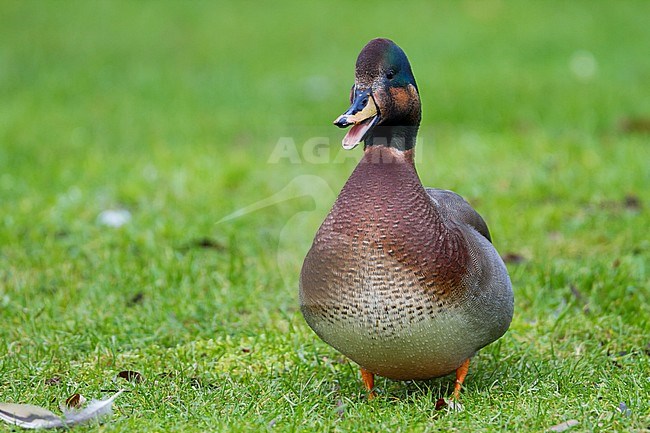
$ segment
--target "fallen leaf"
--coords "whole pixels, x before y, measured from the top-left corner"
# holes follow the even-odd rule
[[[438,398],[435,405],[435,410],[440,410],[447,406],[447,404],[444,398]]]
[[[610,200],[612,199],[598,201],[597,203],[590,203],[585,206],[587,210],[604,210],[614,212],[622,210],[639,211],[643,208],[643,204],[640,198],[636,195],[631,193],[626,195],[622,198],[617,200]]]
[[[223,251],[227,248],[221,243],[217,241],[207,237],[202,238],[196,239],[190,241],[185,245],[180,248],[184,250],[189,249],[197,248],[208,249],[212,249],[216,251]]]
[[[525,262],[526,260],[524,256],[518,253],[510,252],[503,254],[502,258],[505,263],[514,264],[519,264]]]
[[[46,379],[45,382],[46,385],[57,385],[61,382],[61,378],[58,376],[53,376],[53,377]]]
[[[69,231],[62,229],[55,232],[54,235],[57,238],[64,238],[70,235]]]
[[[579,425],[579,421],[573,419],[561,423],[556,425],[549,428],[549,431],[556,432],[563,432],[575,426]]]
[[[144,378],[140,372],[128,370],[124,370],[124,371],[119,372],[116,377],[124,379],[130,382],[137,383],[135,384],[143,382]]]
[[[629,117],[622,119],[619,123],[619,131],[626,133],[650,133],[650,118],[646,117]]]
[[[87,400],[80,394],[76,393],[72,395],[65,401],[65,407],[69,409],[78,409],[82,407]]]
[[[142,292],[138,292],[133,296],[131,298],[127,303],[127,306],[131,307],[141,303],[144,298],[144,293]]]
[[[626,209],[633,210],[639,210],[643,207],[641,201],[638,196],[631,194],[629,194],[625,196],[623,200],[623,204]]]
[[[208,238],[201,238],[196,244],[196,245],[201,247],[202,248],[206,248],[213,249],[221,251],[226,249],[224,245],[215,240]]]

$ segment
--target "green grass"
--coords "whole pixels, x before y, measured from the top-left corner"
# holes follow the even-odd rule
[[[246,2],[67,2],[5,1],[0,4],[0,401],[38,404],[58,412],[58,404],[77,391],[89,398],[107,397],[105,390],[128,388],[103,426],[78,427],[77,431],[491,431],[541,431],[568,419],[580,421],[571,431],[647,431],[650,427],[650,126],[649,2],[568,2],[480,1],[353,4],[349,2],[258,5]],[[410,57],[423,100],[423,124],[418,152],[419,172],[425,185],[452,189],[469,199],[489,223],[498,251],[523,256],[521,263],[508,263],[516,298],[516,314],[509,332],[474,358],[463,394],[464,412],[435,411],[436,399],[450,394],[452,377],[417,384],[378,380],[381,397],[368,403],[355,366],[314,336],[298,312],[297,279],[305,249],[362,151],[339,154],[341,133],[330,122],[345,109],[356,56],[368,39],[378,36],[392,37]],[[225,215],[279,193],[290,199],[217,225]],[[106,209],[127,209],[133,219],[117,230],[98,223],[98,215]],[[299,155],[269,162],[278,143],[295,143]],[[569,68],[572,60],[596,63],[595,74],[581,78]],[[117,372],[138,370],[146,380],[136,385],[114,377]],[[324,165],[306,142],[324,136]],[[629,407],[629,415],[617,410],[621,402]]]

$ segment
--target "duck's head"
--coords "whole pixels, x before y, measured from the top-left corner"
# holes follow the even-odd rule
[[[355,82],[350,95],[351,107],[334,121],[335,125],[342,128],[352,126],[344,138],[342,144],[345,149],[351,149],[363,141],[365,146],[382,145],[404,150],[413,148],[421,116],[421,106],[417,86],[408,60],[403,50],[389,39],[378,38],[372,40],[363,48],[356,61],[355,74]]]

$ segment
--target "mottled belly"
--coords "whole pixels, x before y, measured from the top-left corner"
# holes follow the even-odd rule
[[[386,253],[369,245],[362,245],[345,258],[326,251],[312,249],[306,259],[301,278],[301,308],[307,322],[323,340],[366,369],[376,374],[397,380],[423,379],[445,375],[453,371],[480,347],[472,337],[471,324],[458,304],[440,295],[434,287],[427,287],[416,274]]]

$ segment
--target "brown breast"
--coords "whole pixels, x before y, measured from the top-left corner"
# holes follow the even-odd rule
[[[460,229],[442,218],[421,184],[412,161],[412,154],[378,146],[368,148],[318,232],[303,265],[300,294],[303,313],[311,327],[327,342],[362,365],[385,376],[397,378],[422,378],[445,374],[455,369],[463,356],[472,356],[475,346],[448,354],[434,347],[445,339],[463,340],[464,336],[454,334],[453,329],[443,338],[425,333],[440,334],[442,323],[450,323],[447,319],[467,297],[463,281],[469,258]],[[386,355],[391,352],[402,353],[409,349],[409,359]],[[416,371],[424,365],[427,371]],[[458,334],[468,331],[458,328]]]
[[[431,296],[433,302],[449,303],[458,298],[463,276],[466,271],[468,256],[460,230],[448,221],[444,221],[421,184],[412,160],[412,151],[401,152],[381,146],[372,146],[367,149],[362,159],[350,177],[315,237],[314,245],[321,249],[330,249],[337,258],[336,266],[351,267],[367,259],[359,254],[359,248],[371,245],[381,254],[400,264],[399,275],[392,276],[401,279],[404,273],[410,273]],[[316,267],[331,265],[327,263],[314,263]]]

